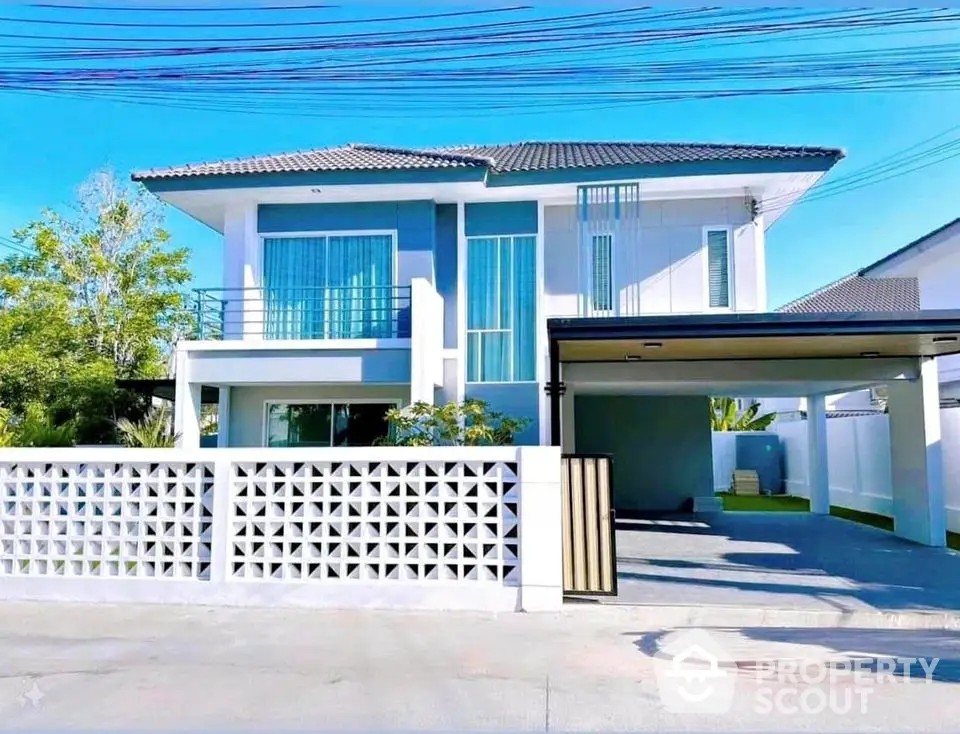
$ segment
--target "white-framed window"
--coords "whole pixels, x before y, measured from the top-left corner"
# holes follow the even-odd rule
[[[527,382],[536,380],[537,303],[536,282],[537,235],[511,235],[466,238],[466,306],[467,382]]]
[[[399,406],[399,401],[383,400],[278,400],[264,401],[263,430],[263,445],[267,447],[320,447],[343,446],[373,446],[376,439],[387,436],[388,431],[386,412]]]
[[[614,297],[614,290],[613,235],[609,233],[598,233],[591,235],[591,291],[592,307],[594,311],[613,311]]]
[[[704,268],[707,309],[729,310],[734,308],[733,298],[732,255],[732,232],[729,226],[709,226],[703,228],[703,238],[702,249],[704,260]]]

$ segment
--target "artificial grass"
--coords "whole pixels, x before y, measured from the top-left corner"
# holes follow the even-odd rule
[[[735,495],[727,492],[717,494],[721,499],[725,511],[778,512],[809,512],[809,501],[805,498],[786,495]],[[893,519],[885,516],[831,505],[830,515],[893,532]],[[960,550],[960,534],[947,531],[947,544],[951,549]]]

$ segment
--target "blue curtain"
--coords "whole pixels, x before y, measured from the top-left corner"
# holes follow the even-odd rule
[[[468,333],[467,380],[474,382],[498,379],[497,374],[502,366],[497,360],[497,352],[501,346],[497,340],[496,330],[501,329],[500,287],[500,257],[499,240],[495,238],[478,238],[468,241],[467,252],[467,325]]]
[[[264,242],[264,305],[267,315],[264,333],[266,338],[277,339],[388,337],[393,336],[395,307],[393,253],[392,237],[388,235],[352,235],[308,238],[267,238]]]
[[[257,318],[263,320],[263,336],[269,339],[301,339],[322,337],[324,329],[324,315],[320,299],[325,280],[327,253],[326,238],[322,237],[307,238],[268,238],[264,239],[263,264],[263,314],[257,314]]]
[[[513,381],[532,381],[536,379],[536,237],[514,237],[513,242],[514,264],[513,331]]]

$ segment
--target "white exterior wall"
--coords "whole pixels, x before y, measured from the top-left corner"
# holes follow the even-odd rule
[[[642,314],[700,313],[708,310],[703,227],[730,227],[732,237],[731,248],[730,276],[733,287],[733,309],[737,311],[766,311],[766,290],[763,222],[751,222],[748,201],[740,198],[704,198],[642,202],[641,207],[640,252],[636,261],[638,272],[634,275],[620,273],[617,285],[621,289],[635,283],[639,288],[639,307]],[[546,317],[578,315],[581,288],[578,208],[574,205],[546,206],[544,210],[544,275],[545,289],[544,308]]]
[[[889,419],[887,415],[827,419],[827,436],[830,504],[887,516],[893,516],[893,489],[891,463]],[[940,410],[943,491],[947,530],[960,533],[960,407]],[[780,435],[785,456],[785,477],[788,494],[805,497],[809,495],[807,479],[807,429],[805,420],[775,424],[774,431]]]

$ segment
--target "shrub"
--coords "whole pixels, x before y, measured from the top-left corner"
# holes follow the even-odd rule
[[[117,429],[123,444],[129,447],[152,448],[174,448],[179,436],[171,431],[169,414],[165,406],[153,410],[140,421],[136,422],[125,419],[117,421]]]
[[[453,402],[438,406],[418,402],[401,409],[392,409],[387,414],[388,436],[380,441],[378,445],[409,446],[500,446],[513,444],[517,434],[523,431],[531,422],[528,418],[517,419],[489,409],[485,401],[468,399],[461,403]]]

